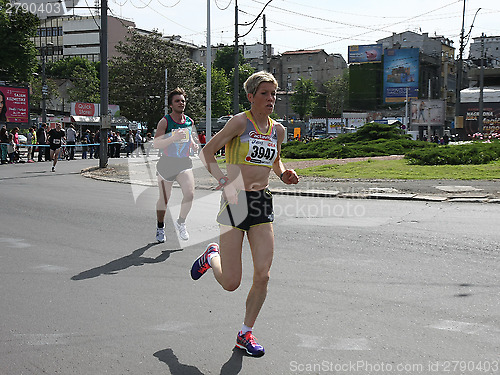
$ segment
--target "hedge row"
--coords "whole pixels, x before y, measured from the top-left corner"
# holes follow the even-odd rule
[[[500,158],[500,142],[495,142],[489,143],[476,143],[465,145],[456,145],[444,146],[416,151],[416,150],[407,152],[405,156],[409,164],[418,165],[450,165],[473,164],[485,164]]]
[[[437,144],[420,141],[413,141],[397,127],[393,125],[371,123],[363,126],[355,133],[341,135],[334,139],[315,140],[305,143],[294,141],[284,144],[282,148],[282,156],[288,158],[302,159],[315,158],[340,158],[367,157],[393,155],[404,155],[409,164],[420,165],[436,165],[483,164],[500,159],[500,141],[496,140],[489,143],[476,142],[468,145],[460,145],[438,146]]]

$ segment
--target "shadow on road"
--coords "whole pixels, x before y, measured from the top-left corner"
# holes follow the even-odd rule
[[[197,367],[180,363],[178,359],[173,352],[172,349],[164,349],[153,354],[160,361],[168,365],[171,375],[204,375]],[[233,349],[233,353],[229,360],[225,363],[221,369],[220,375],[235,375],[239,374],[242,368],[242,359],[246,352],[237,349]]]
[[[170,250],[163,251],[160,255],[155,258],[145,257],[142,256],[147,250],[153,246],[157,245],[157,243],[149,243],[149,244],[132,252],[130,255],[114,260],[104,265],[84,271],[77,275],[71,277],[71,280],[81,280],[94,278],[103,275],[113,275],[118,273],[118,271],[124,270],[132,266],[141,266],[145,264],[154,264],[163,262],[169,258],[170,254],[175,252],[182,251],[182,249]]]
[[[221,369],[220,375],[234,375],[239,374],[242,368],[242,360],[243,356],[247,356],[245,352],[239,349],[234,348],[233,353],[229,360],[225,363]]]
[[[180,363],[178,359],[173,352],[172,349],[165,349],[152,354],[160,361],[168,365],[171,375],[204,375],[197,367]]]

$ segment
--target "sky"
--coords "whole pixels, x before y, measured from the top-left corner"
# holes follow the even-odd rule
[[[207,1],[210,5],[211,44],[234,45],[235,33],[235,6],[237,1],[240,44],[251,44],[263,41],[263,24],[261,16],[253,28],[247,25],[256,19],[261,12],[266,15],[266,42],[272,45],[275,54],[296,50],[324,49],[328,54],[341,53],[347,61],[348,45],[373,44],[378,40],[399,32],[408,31],[443,36],[454,41],[453,45],[458,52],[462,20],[464,0],[417,0],[405,2],[398,0],[353,0],[345,1],[321,0],[108,0],[109,14],[134,21],[137,27],[148,30],[156,29],[165,35],[180,35],[183,40],[201,46],[206,46],[207,14]],[[470,41],[484,33],[488,36],[500,36],[500,0],[465,0],[466,7],[464,28],[466,36],[470,32]],[[80,0],[79,6],[85,6],[84,1],[91,5],[91,0]],[[464,51],[464,57],[468,56],[468,46]]]

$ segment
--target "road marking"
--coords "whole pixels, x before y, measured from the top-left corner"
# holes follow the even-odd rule
[[[5,245],[6,247],[17,248],[26,248],[31,247],[31,245],[23,241],[25,241],[24,239],[6,238],[0,237],[0,243],[6,244]]]
[[[33,346],[54,345],[64,345],[68,343],[70,338],[71,334],[16,334],[15,336],[20,338],[25,344]]]
[[[437,323],[429,326],[431,328],[453,332],[458,332],[470,335],[475,335],[483,337],[492,342],[500,342],[500,329],[495,327],[481,324],[464,322],[449,320],[441,320]]]
[[[68,268],[59,266],[51,265],[45,264],[47,265],[40,265],[32,268],[36,270],[41,270],[46,272],[55,273],[63,272],[68,270]]]
[[[368,339],[362,338],[343,338],[325,337],[301,334],[295,334],[301,339],[301,343],[297,346],[307,348],[323,350],[343,350],[348,351],[357,350],[371,350]]]
[[[194,325],[193,324],[193,323],[186,322],[170,321],[172,322],[168,322],[149,328],[156,331],[178,332],[186,332],[186,329]]]

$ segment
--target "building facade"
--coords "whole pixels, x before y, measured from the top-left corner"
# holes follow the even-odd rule
[[[477,37],[473,38],[473,41],[470,46],[469,58],[475,65],[480,66],[481,52],[483,52],[483,59],[484,66],[489,67],[500,67],[500,36],[485,36],[483,37]],[[484,50],[480,41],[483,40]]]
[[[323,93],[324,89],[323,85],[329,80],[334,77],[342,75],[347,66],[345,59],[339,54],[328,54],[322,49],[316,50],[302,50],[285,52],[281,55],[272,57],[269,66],[269,71],[275,76],[279,83],[279,87],[287,91],[292,91],[298,81],[303,78],[312,79],[318,91]]]
[[[39,51],[39,57],[45,56],[47,61],[56,61],[66,57],[80,56],[90,61],[100,61],[100,28],[101,20],[99,16],[76,16],[67,15],[60,17],[49,17],[41,22],[36,35],[32,40]],[[135,28],[134,22],[112,16],[108,16],[108,58],[119,56],[115,46],[121,41],[125,41],[128,32],[130,28]]]

